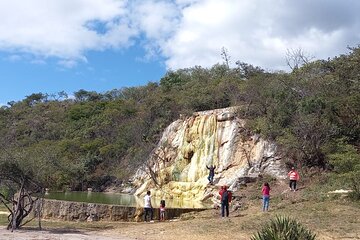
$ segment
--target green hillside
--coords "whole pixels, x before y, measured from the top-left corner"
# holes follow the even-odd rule
[[[300,168],[325,170],[328,174],[327,183],[353,189],[353,198],[360,199],[360,48],[352,48],[349,53],[327,60],[320,60],[294,67],[291,73],[269,71],[238,61],[235,68],[230,68],[225,64],[219,64],[207,69],[200,67],[170,71],[157,83],[149,83],[145,86],[116,89],[104,93],[90,92],[81,89],[69,98],[63,91],[56,95],[48,95],[44,93],[35,93],[18,102],[12,102],[0,108],[0,178],[5,179],[25,175],[41,186],[53,189],[62,189],[69,186],[72,190],[83,190],[89,187],[99,191],[109,184],[118,184],[128,179],[145,160],[158,141],[164,129],[181,115],[188,115],[198,111],[235,106],[241,106],[238,116],[248,120],[248,128],[266,138],[275,140],[286,154],[294,160],[293,164]]]

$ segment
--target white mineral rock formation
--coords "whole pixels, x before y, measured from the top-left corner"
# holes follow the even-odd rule
[[[244,121],[235,116],[235,107],[195,113],[192,117],[182,120],[177,120],[167,127],[158,145],[143,168],[139,169],[134,178],[134,183],[138,186],[135,195],[143,195],[149,189],[156,197],[175,197],[184,199],[199,200],[206,198],[212,193],[207,192],[208,179],[208,170],[205,166],[216,165],[214,181],[216,185],[227,185],[233,190],[237,189],[239,177],[256,177],[260,174],[267,174],[279,178],[286,177],[285,168],[281,162],[276,150],[276,145],[261,138],[257,135],[251,135],[244,127]]]

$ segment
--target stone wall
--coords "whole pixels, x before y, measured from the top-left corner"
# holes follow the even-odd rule
[[[92,203],[74,202],[67,201],[51,200],[47,199],[42,202],[43,206],[42,213],[42,218],[47,219],[58,219],[68,221],[102,221],[100,220],[109,221],[142,221],[144,212],[143,208],[129,207],[125,206],[111,205]],[[172,219],[178,217],[183,213],[206,210],[204,209],[194,209],[172,208],[167,208],[166,211],[166,219]],[[154,208],[154,220],[159,219],[159,209]]]

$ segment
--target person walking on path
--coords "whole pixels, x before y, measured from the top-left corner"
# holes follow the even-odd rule
[[[297,185],[297,181],[298,181],[300,177],[299,178],[299,173],[295,170],[295,166],[294,168],[293,166],[288,174],[289,180],[290,180],[289,185],[290,190],[294,191],[295,192],[297,188],[296,189]]]
[[[269,207],[270,195],[270,189],[271,191],[269,184],[266,182],[265,182],[262,188],[263,204],[263,209],[262,207],[263,212],[268,211]]]
[[[227,190],[227,186],[222,186],[220,191],[219,191],[221,202],[221,216],[224,217],[225,217],[225,211],[226,213],[226,217],[229,217],[229,203],[230,203],[232,198],[232,194],[231,192]]]
[[[151,192],[149,191],[147,191],[147,193],[144,198],[144,210],[145,214],[144,215],[144,220],[146,223],[147,219],[148,214],[150,218],[150,221],[154,220],[153,219],[153,210],[151,202]]]
[[[211,164],[209,168],[206,164],[206,168],[209,170],[209,174],[208,179],[210,184],[213,184],[213,180],[215,173],[215,169],[216,167],[212,165]]]

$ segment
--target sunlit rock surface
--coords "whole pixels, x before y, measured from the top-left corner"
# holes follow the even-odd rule
[[[263,140],[259,136],[250,134],[244,127],[244,121],[235,116],[235,107],[195,113],[192,117],[175,121],[167,127],[157,147],[153,152],[146,165],[137,172],[133,183],[138,186],[135,195],[144,195],[147,190],[151,190],[154,196],[166,198],[173,197],[192,200],[203,200],[212,196],[218,190],[208,186],[208,170],[205,166],[216,165],[214,181],[214,185],[227,185],[234,191],[238,186],[239,178],[248,176],[256,177],[260,174],[266,174],[281,178],[285,176],[285,169],[280,160],[274,143]]]

